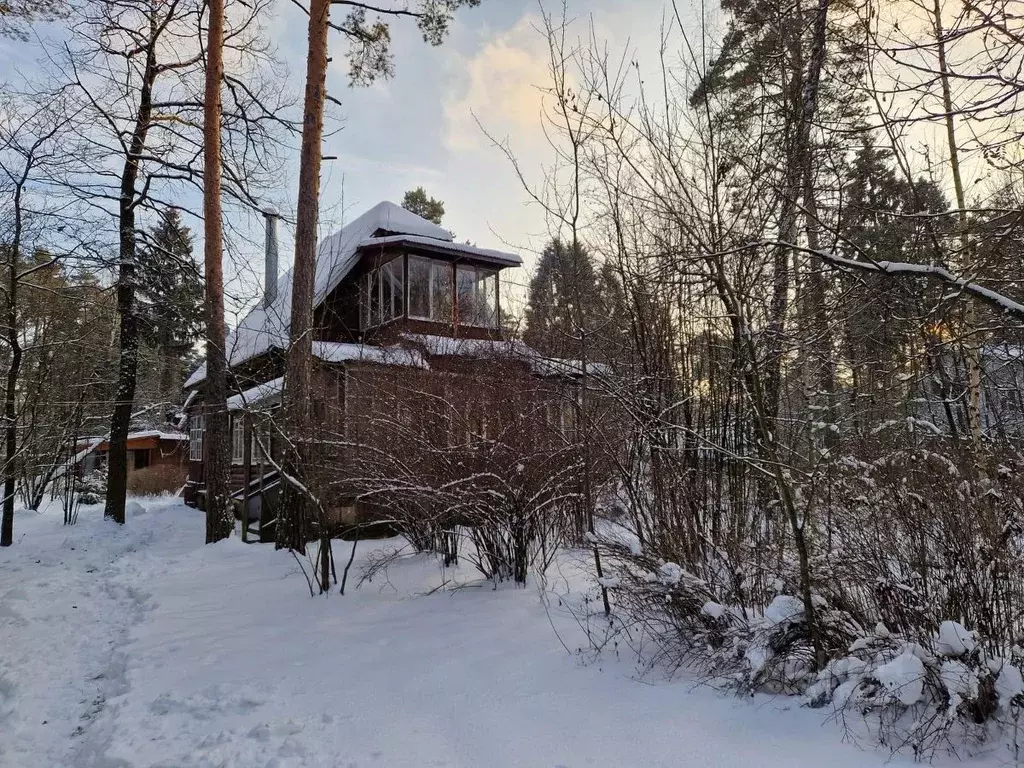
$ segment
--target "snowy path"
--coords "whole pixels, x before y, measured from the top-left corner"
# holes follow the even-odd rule
[[[582,666],[562,648],[534,591],[479,588],[414,597],[439,581],[438,567],[423,557],[391,567],[387,582],[370,584],[342,598],[310,599],[295,563],[286,553],[234,541],[203,547],[202,518],[194,510],[165,502],[131,518],[123,530],[104,523],[91,510],[75,528],[62,528],[59,515],[21,515],[16,524],[24,537],[0,556],[0,763],[5,768],[176,766],[296,768],[314,766],[567,766],[837,766],[908,765],[879,751],[863,751],[844,743],[837,727],[821,724],[825,716],[783,700],[740,700],[682,682],[647,684],[634,681],[627,663]]]

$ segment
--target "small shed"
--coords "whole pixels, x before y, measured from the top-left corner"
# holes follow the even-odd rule
[[[127,483],[129,491],[135,493],[156,493],[179,490],[184,484],[188,472],[187,434],[157,430],[149,430],[130,433],[127,439],[127,449],[129,454]],[[76,464],[76,470],[82,477],[106,467],[109,443],[105,437],[81,438],[76,445],[76,450],[81,457]]]

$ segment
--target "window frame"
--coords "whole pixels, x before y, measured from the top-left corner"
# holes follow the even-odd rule
[[[200,414],[193,414],[189,419],[189,460],[195,462],[202,462],[204,458],[205,421],[204,415]]]
[[[416,254],[410,254],[406,255],[409,266],[405,283],[406,297],[406,316],[412,320],[449,324],[453,323],[455,314],[455,284],[456,277],[453,263]],[[427,267],[427,316],[412,313],[411,291],[412,287],[412,269],[414,261],[425,263]],[[449,304],[447,317],[438,317],[438,309],[435,305],[435,274],[447,272]]]
[[[499,269],[472,264],[455,264],[455,270],[454,287],[456,316],[458,320],[458,326],[464,326],[492,330],[500,327],[499,298],[498,286],[499,276]],[[488,280],[493,280],[493,300],[492,315],[489,321],[482,321],[477,317],[471,317],[467,320],[463,318],[460,305],[459,277],[460,273],[471,275],[471,282],[472,290],[470,298],[471,303],[478,308],[487,305],[486,292],[481,301],[481,288],[486,285]]]
[[[401,254],[364,273],[360,280],[359,292],[360,300],[360,326],[364,331],[383,326],[388,323],[405,317],[406,297],[405,254]],[[385,284],[388,288],[388,296],[385,297]],[[391,279],[384,279],[386,272]]]
[[[245,423],[243,414],[234,414],[231,419],[231,465],[240,465],[244,464],[245,458]]]

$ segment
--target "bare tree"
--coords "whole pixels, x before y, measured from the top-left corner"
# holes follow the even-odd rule
[[[44,224],[59,228],[54,204],[36,193],[38,188],[57,181],[72,161],[74,154],[67,154],[69,144],[74,145],[73,134],[75,114],[67,112],[62,102],[28,100],[21,104],[9,99],[3,106],[3,121],[0,125],[0,170],[3,174],[4,192],[11,195],[9,230],[0,245],[6,265],[4,324],[9,357],[4,390],[3,418],[4,422],[3,509],[0,527],[0,546],[11,546],[13,539],[14,508],[17,490],[19,443],[19,390],[24,352],[22,318],[25,311],[20,293],[23,284],[34,276],[53,267],[60,260],[60,255],[27,253],[40,245],[28,233]]]
[[[127,467],[126,443],[137,383],[140,331],[137,299],[140,218],[157,208],[180,207],[172,192],[201,186],[204,45],[201,21],[205,4],[196,0],[102,0],[76,7],[70,44],[52,54],[52,79],[73,85],[83,112],[89,116],[92,164],[74,183],[74,192],[100,215],[113,216],[117,230],[116,287],[120,320],[118,382],[110,428],[109,481],[105,515],[123,523]],[[288,104],[272,79],[267,76],[268,51],[254,22],[267,3],[239,4],[224,34],[225,48],[231,52],[232,70],[223,77],[230,103],[223,120],[229,150],[224,160],[226,198],[244,206],[259,207],[255,193],[276,166],[279,131],[288,129],[281,110]]]

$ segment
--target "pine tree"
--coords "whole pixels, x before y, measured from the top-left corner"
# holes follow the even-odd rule
[[[443,201],[428,196],[423,187],[417,187],[416,189],[407,191],[402,199],[402,207],[423,218],[436,224],[440,225],[445,212],[445,207]]]

